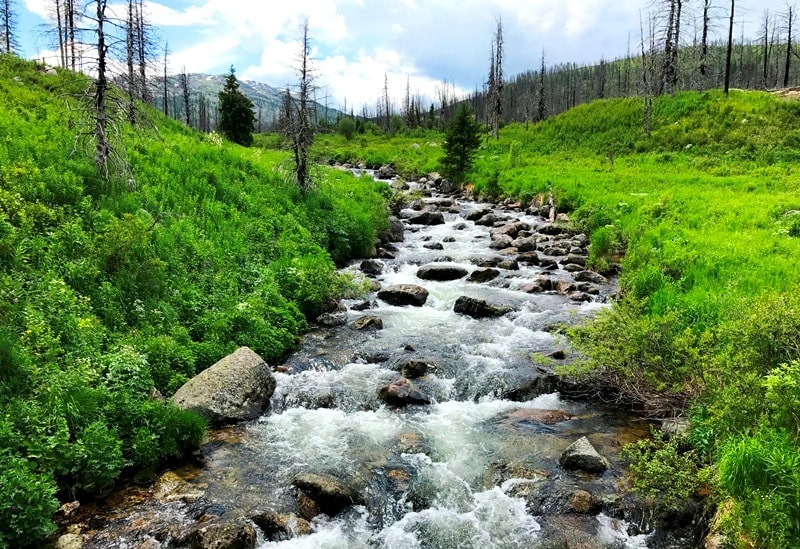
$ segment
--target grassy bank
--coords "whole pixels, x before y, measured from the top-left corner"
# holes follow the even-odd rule
[[[690,441],[701,460],[693,486],[712,483],[711,503],[722,503],[718,525],[740,546],[795,547],[800,545],[800,301],[800,104],[762,93],[732,91],[728,98],[719,92],[684,93],[654,100],[651,135],[644,132],[643,105],[639,99],[606,100],[584,105],[537,125],[504,127],[499,141],[490,141],[481,148],[471,180],[477,194],[534,200],[552,189],[560,210],[570,213],[574,227],[591,235],[590,263],[601,272],[622,256],[622,298],[610,311],[572,335],[587,359],[565,372],[617,393],[627,404],[653,415],[688,414],[692,422]],[[326,156],[341,161],[361,160],[381,149],[380,163],[404,164],[409,152],[407,141],[398,142],[392,153],[379,139],[366,137],[348,144],[333,136],[321,151]],[[669,478],[656,462],[654,469],[645,467],[656,499],[670,493]],[[441,148],[430,147],[422,160],[414,158],[412,172],[434,170]],[[665,465],[665,453],[650,453]]]
[[[287,156],[280,152],[241,148],[194,132],[143,107],[140,127],[120,126],[132,178],[110,183],[98,177],[91,159],[75,136],[80,116],[74,95],[87,85],[83,78],[64,72],[51,76],[12,56],[0,56],[0,437],[0,546],[36,545],[51,530],[57,499],[87,498],[105,492],[121,475],[149,469],[196,447],[205,431],[201,419],[150,397],[153,388],[169,397],[183,382],[239,346],[247,345],[273,365],[292,349],[309,319],[323,311],[350,283],[335,272],[336,263],[368,254],[387,215],[377,184],[324,168],[316,172],[317,188],[305,199],[287,182],[281,166]]]

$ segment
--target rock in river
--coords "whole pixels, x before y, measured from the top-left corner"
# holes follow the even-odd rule
[[[292,478],[292,485],[296,487],[315,503],[319,511],[333,517],[351,505],[362,503],[363,499],[356,492],[334,477],[327,475],[312,473],[302,473]]]
[[[596,451],[587,438],[584,436],[579,439],[569,446],[563,453],[559,460],[560,464],[567,469],[578,469],[591,472],[602,472],[609,468],[608,461]]]
[[[441,212],[427,211],[422,211],[422,212],[412,217],[408,220],[410,224],[425,225],[439,225],[444,224],[444,217]]]
[[[421,279],[425,280],[442,281],[450,281],[459,279],[465,277],[468,273],[467,269],[454,265],[431,264],[422,266],[417,272],[416,276]]]
[[[466,296],[461,296],[456,301],[454,305],[454,312],[476,318],[485,318],[502,316],[511,311],[511,307],[494,305],[490,304],[486,301]]]
[[[203,415],[213,424],[220,425],[259,418],[268,407],[276,384],[269,367],[261,357],[247,347],[241,347],[185,383],[172,397],[172,401],[177,407],[195,411]]]
[[[423,393],[417,389],[415,385],[405,378],[401,378],[379,390],[379,395],[388,405],[396,407],[402,407],[414,404],[430,404],[430,399]]]
[[[378,298],[391,305],[396,305],[400,306],[407,305],[420,306],[424,305],[427,300],[428,295],[428,291],[423,287],[411,284],[399,284],[388,286],[380,290],[377,294]]]

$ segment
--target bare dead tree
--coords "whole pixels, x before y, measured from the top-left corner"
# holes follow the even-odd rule
[[[163,55],[163,113],[165,116],[169,116],[168,103],[168,54],[169,56],[168,42],[165,42],[164,46]]]
[[[648,138],[651,134],[652,128],[652,115],[653,93],[655,74],[655,50],[654,23],[650,18],[649,23],[650,27],[647,36],[644,32],[644,26],[640,16],[641,47],[642,65],[641,75],[644,100],[644,127]]]
[[[383,120],[383,129],[387,132],[389,131],[391,115],[392,115],[388,85],[388,74],[384,73],[384,85],[380,102],[380,107],[383,113],[382,122]]]
[[[15,46],[14,34],[16,21],[16,15],[13,9],[13,0],[0,0],[0,30],[2,42],[0,42],[0,53],[11,53]]]
[[[792,50],[794,14],[794,7],[791,5],[787,5],[787,11],[785,15],[787,36],[785,61],[783,81],[783,86],[784,88],[789,86],[789,80]]]
[[[492,137],[499,140],[499,124],[502,116],[503,98],[503,86],[504,86],[502,65],[503,61],[503,41],[502,20],[498,17],[496,31],[493,38],[488,86],[489,104],[488,108],[489,122],[489,129]]]
[[[730,11],[729,28],[725,62],[724,92],[726,96],[729,95],[731,70],[731,63],[733,44],[734,16],[735,18],[735,0],[731,0]]]
[[[764,10],[762,22],[763,26],[762,28],[763,32],[762,41],[763,54],[762,71],[762,87],[767,90],[768,84],[768,75],[769,61],[772,45],[770,41],[771,16],[769,10]]]
[[[182,71],[178,76],[179,85],[183,101],[184,121],[187,126],[191,126],[190,115],[190,97],[189,78],[185,67],[183,67]]]
[[[284,97],[282,112],[281,132],[288,143],[293,155],[293,177],[303,196],[307,195],[313,184],[309,171],[309,163],[308,154],[314,139],[315,130],[309,112],[309,106],[310,98],[315,89],[314,82],[315,78],[311,65],[310,55],[309,20],[305,19],[301,27],[301,53],[298,59],[298,92],[296,101],[291,97],[288,88]]]
[[[546,108],[545,85],[545,76],[546,72],[545,61],[545,53],[543,48],[541,59],[541,64],[539,76],[539,84],[537,106],[537,121],[543,121],[546,117]]]

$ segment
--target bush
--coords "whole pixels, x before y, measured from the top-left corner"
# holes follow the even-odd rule
[[[649,502],[652,506],[672,510],[680,510],[693,498],[699,487],[698,473],[699,469],[699,458],[693,450],[682,451],[680,447],[682,441],[678,436],[666,439],[661,431],[654,431],[652,440],[643,440],[624,446],[622,456],[630,461],[630,471],[632,475],[631,489]]]
[[[0,546],[22,547],[39,546],[39,541],[56,529],[51,518],[58,508],[58,502],[55,497],[56,489],[55,482],[47,475],[34,472],[26,460],[9,456],[0,452]]]
[[[122,454],[122,443],[103,421],[96,421],[87,426],[71,449],[74,457],[74,471],[76,478],[75,488],[93,494],[99,494],[113,486],[120,474],[125,463]]]

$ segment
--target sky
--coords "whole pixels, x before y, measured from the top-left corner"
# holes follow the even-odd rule
[[[502,20],[504,43],[504,70],[506,77],[539,68],[543,54],[547,65],[571,62],[582,64],[620,57],[638,49],[640,17],[648,18],[655,0],[145,0],[145,11],[160,43],[169,42],[169,72],[227,73],[233,64],[238,78],[262,82],[281,88],[296,82],[296,61],[301,50],[299,40],[302,23],[308,17],[313,63],[319,88],[318,99],[325,97],[331,106],[360,109],[363,104],[373,105],[381,94],[387,77],[390,95],[399,103],[409,85],[411,93],[432,98],[445,85],[459,94],[482,88],[487,78],[492,38],[498,19]],[[15,0],[18,14],[17,34],[23,56],[46,58],[54,49],[43,32],[52,0]],[[786,0],[737,0],[737,36],[755,37],[765,9],[776,15],[786,10]],[[701,0],[683,0],[687,6],[682,35],[689,43],[694,36]],[[726,0],[714,0],[717,35],[723,34],[730,3]]]

